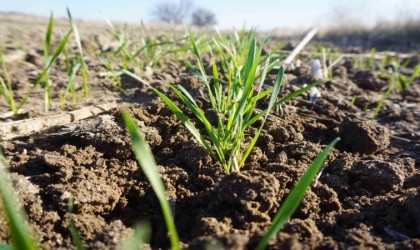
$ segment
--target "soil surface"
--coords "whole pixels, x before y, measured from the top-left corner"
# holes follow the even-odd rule
[[[282,231],[270,242],[269,249],[420,249],[420,78],[415,79],[410,89],[400,93],[392,93],[374,121],[369,117],[381,98],[388,83],[375,71],[365,71],[353,67],[350,61],[334,68],[333,78],[318,87],[323,96],[311,103],[305,94],[282,106],[282,112],[272,114],[245,166],[238,172],[227,174],[219,163],[214,161],[158,97],[147,87],[126,77],[122,77],[122,85],[119,90],[99,74],[105,70],[94,55],[107,48],[104,43],[93,45],[88,61],[90,96],[75,103],[68,102],[63,111],[59,106],[59,90],[67,80],[64,62],[59,60],[52,70],[50,79],[54,84],[53,109],[47,113],[43,111],[42,86],[36,89],[25,108],[25,112],[17,118],[2,119],[2,124],[12,120],[54,115],[89,105],[118,102],[120,107],[69,125],[58,126],[26,136],[0,142],[19,204],[25,209],[36,240],[43,249],[73,249],[68,223],[72,217],[83,241],[89,249],[113,249],[132,234],[134,224],[146,220],[151,226],[152,231],[149,248],[166,250],[170,247],[166,229],[157,198],[135,159],[121,114],[122,110],[128,110],[145,136],[159,165],[158,170],[165,184],[182,245],[186,249],[204,249],[207,245],[222,246],[226,249],[252,249],[257,245],[285,198],[313,160],[327,144],[337,137],[342,139],[330,154],[320,177],[308,190],[301,205]],[[33,80],[43,70],[42,41],[46,22],[15,21],[14,16],[2,14],[0,18],[0,26],[5,56],[22,50],[25,56],[9,62],[8,66],[17,98],[21,99]],[[152,72],[136,71],[139,76],[171,95],[163,80],[175,84],[181,84],[197,97],[204,86],[181,62],[170,58],[162,67],[155,67]],[[313,82],[310,76],[309,59],[302,57],[303,64],[299,68],[286,70],[283,96]],[[103,34],[99,34],[95,24],[80,23],[81,37],[106,37],[105,26],[101,26]],[[10,242],[6,217],[0,213],[0,242]],[[74,196],[74,214],[66,213],[69,196]],[[273,84],[277,72],[271,71],[266,84]],[[0,113],[9,112],[3,99],[0,103]]]

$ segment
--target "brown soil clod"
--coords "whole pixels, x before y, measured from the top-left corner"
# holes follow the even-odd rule
[[[351,188],[357,192],[362,189],[366,192],[371,193],[375,195],[384,194],[392,191],[396,191],[402,188],[404,181],[403,169],[399,165],[395,163],[386,162],[371,160],[363,160],[355,163],[352,167],[350,172],[350,176],[353,183]]]
[[[256,210],[262,212],[269,212],[278,208],[278,204],[274,198],[279,191],[280,186],[277,179],[267,173],[254,170],[246,171],[231,173],[221,180],[218,186],[218,197],[223,202],[234,205],[239,205],[251,210]]]
[[[367,90],[378,91],[383,91],[388,85],[387,81],[383,79],[380,78],[378,73],[370,71],[357,71],[355,75],[355,83],[360,87]]]
[[[387,148],[390,142],[389,134],[388,129],[370,120],[354,117],[346,117],[343,122],[340,126],[339,130],[339,134],[342,139],[340,143],[341,147],[351,152],[356,152],[364,154],[371,154],[379,152]]]

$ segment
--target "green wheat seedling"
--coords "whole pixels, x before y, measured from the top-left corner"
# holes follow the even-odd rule
[[[370,70],[375,70],[376,64],[376,48],[372,48],[371,51],[369,59],[368,68]]]
[[[282,204],[279,210],[276,214],[267,232],[257,246],[255,250],[264,250],[268,244],[270,239],[274,237],[283,227],[292,216],[298,207],[302,200],[308,188],[311,184],[319,172],[323,165],[325,160],[332,149],[335,145],[341,138],[337,138],[327,146],[313,161],[305,173],[301,177],[298,182],[286,198]]]
[[[19,105],[17,109],[18,112],[24,105],[25,105],[29,98],[33,90],[46,78],[48,78],[49,71],[52,65],[59,56],[63,51],[69,38],[72,33],[72,30],[69,30],[60,42],[52,55],[53,56],[48,56],[48,61],[45,65],[43,70],[39,76],[37,78],[30,89],[29,90],[25,95]],[[49,100],[49,96],[51,95],[50,90],[45,88],[44,91],[44,96],[48,97],[47,99]],[[48,101],[47,101],[48,104],[50,102]],[[50,47],[50,44],[49,46],[46,47]],[[47,105],[44,106],[47,107]]]
[[[87,66],[85,60],[85,54],[84,54],[78,29],[74,19],[73,19],[70,11],[68,7],[67,10],[67,14],[70,21],[73,32],[79,52],[79,55],[81,67],[82,85],[82,97],[85,98],[88,96],[89,88],[88,89],[87,77],[88,73],[87,72]]]
[[[143,23],[140,28],[140,33],[142,36],[137,43],[130,42],[129,36],[128,25],[124,25],[121,31],[117,31],[113,24],[106,18],[105,19],[110,28],[109,32],[113,38],[118,41],[119,45],[115,51],[107,52],[102,55],[103,57],[108,56],[108,62],[112,63],[115,58],[119,58],[121,63],[120,69],[124,70],[128,70],[129,67],[135,67],[138,69],[142,70],[146,67],[154,68],[154,67],[162,65],[162,63],[168,56],[182,54],[184,54],[190,49],[185,46],[179,46],[178,43],[188,40],[186,37],[170,39],[166,36],[162,36],[158,38],[154,36],[148,31]],[[113,68],[111,64],[107,68]]]
[[[120,76],[119,71],[117,71],[113,68],[113,64],[114,56],[112,53],[109,53],[107,58],[98,55],[97,57],[99,61],[105,69],[106,70],[105,75],[105,79],[110,82],[112,83],[110,84],[118,89],[120,89],[121,85],[121,80]]]
[[[168,230],[172,249],[176,250],[180,249],[178,234],[175,225],[171,210],[170,205],[167,198],[165,188],[157,170],[157,165],[150,149],[143,136],[139,131],[134,121],[126,111],[124,111],[123,116],[126,126],[131,138],[132,142],[132,148],[137,160],[150,183],[160,203],[165,222]]]
[[[50,59],[51,42],[52,38],[54,20],[53,15],[51,12],[47,28],[45,39],[43,44],[44,56],[44,68],[46,68]],[[45,76],[44,81],[44,111],[48,111],[51,105],[52,99],[51,87],[50,82],[49,76],[50,72],[50,69],[48,69]]]
[[[213,43],[214,47],[218,53],[218,55],[221,59],[221,62],[225,62],[227,63],[232,59],[237,65],[243,65],[247,57],[248,53],[248,48],[250,47],[253,40],[256,36],[255,29],[252,28],[247,32],[244,26],[239,33],[235,32],[231,36],[230,34],[223,36],[217,28],[216,30],[217,36],[213,38],[214,42]]]
[[[69,54],[70,54],[68,49],[66,45],[62,52],[64,56],[65,60],[64,60],[66,67],[66,71],[69,76],[71,74],[72,66],[72,65]],[[62,40],[64,37],[64,35],[63,35],[61,30],[59,30],[59,32]]]
[[[128,47],[129,38],[128,35],[128,26],[126,22],[123,27],[122,31],[119,36],[120,46],[116,51],[115,54],[120,54],[121,56],[122,69],[128,69],[129,66],[133,64],[138,66],[138,62],[134,56],[133,56]]]
[[[403,62],[401,65],[397,58],[396,60],[395,57],[390,63],[392,67],[390,70],[385,73],[389,78],[388,87],[375,109],[372,115],[372,120],[376,117],[383,105],[384,101],[388,98],[391,93],[396,92],[400,92],[411,87],[412,82],[420,75],[420,63],[415,66],[413,72],[408,76],[404,75],[401,71],[405,66]]]
[[[80,60],[75,60],[73,65],[71,68],[68,81],[67,86],[63,93],[60,94],[60,108],[63,109],[64,109],[66,101],[67,101],[68,94],[71,94],[72,102],[74,105],[76,102],[76,91],[75,82],[76,74],[80,68],[82,64],[81,65]]]
[[[354,57],[352,57],[354,68],[362,70],[375,70],[376,66],[376,48],[372,48],[370,53],[368,57],[365,55],[354,55]],[[382,66],[383,67],[387,64],[387,56],[386,54],[383,60],[382,60],[380,68],[382,68],[381,70],[383,70]]]
[[[227,172],[236,171],[243,165],[247,157],[250,153],[262,129],[262,125],[245,150],[240,146],[245,146],[241,143],[245,140],[246,129],[249,127],[263,115],[253,115],[254,109],[258,100],[268,94],[271,90],[260,93],[262,85],[260,83],[258,91],[253,90],[254,79],[260,59],[261,47],[257,49],[255,39],[249,49],[249,58],[243,68],[243,74],[241,71],[231,72],[233,77],[226,90],[224,91],[220,82],[215,62],[213,61],[214,90],[211,88],[206,75],[202,61],[196,46],[193,47],[201,70],[194,73],[205,83],[212,107],[215,109],[219,117],[216,128],[212,125],[198,106],[190,94],[181,86],[175,87],[169,84],[171,88],[198,119],[204,127],[206,132],[210,139],[211,143],[210,145],[204,137],[187,117],[168,97],[139,78],[130,72],[124,71],[128,75],[150,86],[155,93],[160,96],[174,113],[185,125],[195,137],[207,150],[213,159],[218,159]],[[273,98],[270,99],[268,110],[270,111],[281,88],[283,72],[280,71],[273,89]],[[266,120],[268,113],[267,111],[264,121]],[[213,151],[211,145],[215,146]],[[187,65],[192,68],[190,64]]]
[[[187,38],[184,37],[177,40],[154,41],[149,38],[148,41],[141,39],[141,47],[134,53],[132,57],[137,58],[141,58],[144,63],[142,66],[148,66],[152,68],[162,65],[163,60],[168,56],[187,52],[190,48],[182,47],[177,48],[176,45],[177,42],[183,41]]]
[[[140,33],[141,37],[138,44],[135,44],[137,48],[135,50],[131,57],[131,61],[138,60],[141,67],[142,68],[148,67],[153,68],[157,66],[161,66],[164,60],[171,56],[175,57],[176,61],[179,61],[179,57],[176,57],[181,54],[184,55],[189,51],[189,47],[186,41],[188,41],[188,36],[177,37],[177,32],[173,32],[172,37],[166,35],[161,35],[157,37],[151,32],[148,30],[142,20],[140,28]]]
[[[264,59],[261,54],[265,41],[257,49],[256,38],[250,38],[250,43],[246,42],[248,51],[248,56],[245,61],[241,64],[242,59],[235,54],[236,49],[232,51],[228,52],[230,58],[225,58],[229,63],[220,63],[226,65],[227,74],[223,75],[226,79],[224,83],[219,73],[214,58],[212,61],[212,76],[213,82],[210,82],[204,67],[203,61],[200,55],[201,54],[196,45],[193,37],[191,37],[191,42],[198,66],[198,69],[194,68],[187,60],[185,63],[190,70],[205,84],[210,105],[216,112],[218,116],[217,126],[213,128],[202,112],[197,106],[191,96],[182,86],[178,86],[179,92],[172,86],[172,88],[180,98],[192,111],[195,115],[203,124],[215,150],[213,157],[219,160],[227,172],[237,171],[244,165],[247,158],[255,145],[272,108],[306,91],[306,88],[293,93],[278,102],[277,97],[281,89],[283,82],[284,68],[280,68],[273,86],[263,90],[263,84],[267,74],[272,68],[272,61],[269,53]],[[249,142],[244,142],[249,139],[245,136],[247,131],[254,123],[261,119],[261,124],[254,136]],[[260,113],[256,109],[258,101],[270,94],[271,96],[267,108]],[[211,154],[204,140],[202,143]],[[250,36],[254,36],[251,31]],[[242,46],[238,46],[243,50]],[[314,87],[313,83],[310,87]]]
[[[14,116],[18,114],[18,110],[16,107],[15,103],[13,90],[12,85],[7,67],[6,63],[3,57],[3,50],[0,46],[0,63],[4,78],[0,76],[0,94],[4,99],[8,105]]]
[[[337,65],[344,57],[341,53],[333,53],[333,52],[329,47],[328,49],[322,48],[322,66],[324,73],[323,73],[327,80],[328,79],[332,79],[333,77],[333,67]]]
[[[45,39],[43,44],[44,58],[44,68],[46,68],[50,58],[51,43],[52,37],[54,20],[53,15],[51,12],[47,28]],[[48,111],[51,105],[52,99],[51,87],[50,82],[49,76],[50,72],[50,69],[48,69],[45,76],[44,81],[44,111]]]
[[[216,29],[217,35],[216,37],[212,38],[213,42],[210,46],[210,51],[215,51],[219,59],[220,57],[221,68],[224,73],[228,74],[229,63],[232,63],[236,67],[243,65],[248,53],[248,49],[256,35],[256,30],[252,28],[247,32],[244,26],[239,33],[235,32],[233,35],[229,35],[223,36],[218,29]],[[262,55],[260,62],[264,63],[267,58],[270,58],[270,63],[268,67],[268,72],[272,70],[284,57],[284,56],[275,53],[279,50],[284,46],[284,43],[279,43],[276,47],[272,49],[270,53],[266,55]],[[261,75],[257,73],[256,79],[259,79]],[[269,41],[264,39],[263,46]],[[261,68],[265,65],[260,65]]]
[[[141,36],[142,36],[140,40],[139,47],[134,54],[133,57],[137,58],[141,56],[142,62],[142,67],[148,66],[153,68],[155,66],[160,64],[161,58],[161,46],[171,44],[165,41],[161,41],[152,35],[146,27],[143,21],[141,21],[140,32]]]
[[[39,249],[31,235],[30,231],[27,227],[25,222],[26,220],[26,216],[24,212],[19,208],[17,204],[16,199],[13,194],[11,185],[7,179],[7,172],[6,167],[3,161],[3,157],[4,156],[0,155],[0,199],[3,204],[3,210],[9,222],[9,228],[11,237],[13,241],[12,245],[0,243],[0,249],[9,249],[34,250]]]
[[[121,59],[121,67],[123,70],[127,70],[130,65],[133,65],[137,67],[140,67],[140,63],[138,59],[131,53],[128,47],[129,38],[128,31],[128,25],[126,24],[125,23],[121,32],[118,32],[110,20],[105,17],[104,17],[107,23],[110,28],[109,32],[113,38],[119,42],[119,46],[116,50],[112,52],[114,58],[116,58],[120,57]]]
[[[205,85],[206,92],[209,104],[212,110],[216,112],[218,120],[212,124],[187,90],[180,85],[176,86],[167,83],[171,89],[189,109],[202,125],[211,143],[207,139],[174,102],[161,92],[129,71],[122,72],[149,86],[168,106],[192,134],[206,149],[213,159],[219,161],[227,172],[238,171],[244,164],[254,147],[272,108],[302,93],[309,88],[305,88],[287,96],[280,101],[276,101],[283,83],[284,69],[280,69],[273,86],[263,91],[262,87],[270,64],[270,57],[265,58],[265,62],[261,63],[261,53],[263,46],[257,47],[255,37],[248,48],[248,56],[243,65],[234,65],[232,62],[228,64],[226,82],[220,77],[215,60],[212,61],[212,83],[206,73],[203,61],[192,37],[191,42],[198,66],[196,70],[188,61],[184,62]],[[257,101],[271,94],[267,108],[261,112],[256,112]],[[250,127],[259,120],[262,122],[252,138],[246,136]],[[262,71],[260,80],[257,84],[256,75],[258,70]],[[319,83],[313,83],[308,87],[312,87]]]
[[[382,72],[385,71],[385,66],[391,62],[392,61],[392,57],[386,52],[384,55],[384,56],[381,61],[379,66],[379,70]]]
[[[70,216],[70,220],[69,224],[70,233],[72,237],[73,243],[77,250],[84,250],[86,249],[83,244],[82,239],[81,239],[74,222],[73,218],[71,217],[73,213],[74,202],[73,201],[73,196],[70,196],[68,200],[68,213]]]

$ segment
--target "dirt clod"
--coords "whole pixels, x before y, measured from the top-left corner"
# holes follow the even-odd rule
[[[382,194],[395,190],[399,190],[402,186],[404,182],[404,177],[401,168],[397,164],[393,163],[371,160],[362,160],[364,161],[359,161],[354,164],[350,172],[350,176],[353,183],[352,187],[356,190],[363,189],[375,195]]]
[[[346,117],[343,122],[340,126],[339,131],[340,137],[343,139],[340,143],[345,149],[351,152],[356,152],[364,154],[372,154],[380,151],[385,149],[390,143],[389,134],[388,130],[384,127],[380,125],[376,124],[370,120],[353,117],[352,118]]]

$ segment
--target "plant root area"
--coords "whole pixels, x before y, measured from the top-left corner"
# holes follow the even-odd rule
[[[114,249],[132,235],[134,226],[140,222],[147,222],[151,229],[150,242],[144,246],[151,249],[169,249],[170,245],[166,228],[157,198],[134,156],[121,113],[126,109],[133,116],[155,156],[159,172],[164,182],[183,249],[203,249],[210,245],[231,249],[253,249],[267,230],[273,217],[286,197],[313,160],[327,144],[337,137],[341,138],[335,149],[331,152],[319,177],[309,189],[292,218],[270,243],[267,249],[420,249],[420,80],[416,79],[409,90],[389,96],[375,120],[370,119],[371,112],[379,102],[387,84],[376,72],[357,69],[349,63],[334,67],[333,78],[317,87],[323,95],[311,103],[307,95],[299,96],[281,107],[279,112],[271,114],[253,151],[242,169],[229,175],[193,137],[161,100],[146,86],[123,75],[121,89],[112,88],[98,73],[104,70],[93,56],[88,62],[91,94],[88,99],[66,106],[65,110],[73,110],[88,105],[116,101],[122,104],[118,107],[83,120],[0,142],[1,149],[10,172],[8,176],[19,204],[26,211],[29,224],[36,240],[43,249],[73,249],[69,223],[71,217],[85,245],[90,249]],[[137,71],[138,75],[176,100],[161,78],[170,83],[183,85],[196,99],[201,108],[212,115],[206,100],[200,99],[200,91],[205,92],[204,86],[181,62],[169,60],[151,72]],[[42,70],[42,55],[34,51],[41,42],[21,45],[32,55],[13,62],[10,71],[16,91],[28,89],[34,73]],[[298,69],[286,69],[283,96],[311,83],[309,61],[302,57],[304,63]],[[38,87],[26,107],[28,111],[17,119],[47,116],[64,112],[56,107],[47,113],[42,112],[42,87]],[[57,87],[67,76],[64,63],[59,61],[51,76]],[[0,212],[0,242],[10,242],[7,218]],[[74,197],[74,209],[72,215],[67,212],[68,198]],[[19,34],[26,43],[34,30],[27,30]],[[268,74],[267,84],[272,84],[276,76],[275,70]],[[7,107],[2,100],[0,107],[2,113],[7,112]],[[269,100],[264,100],[259,108],[263,110]],[[192,114],[179,104],[194,122]],[[58,94],[52,98],[55,103],[59,103]],[[258,129],[252,128],[248,133],[252,134]],[[5,53],[12,53],[14,49],[9,48]]]

